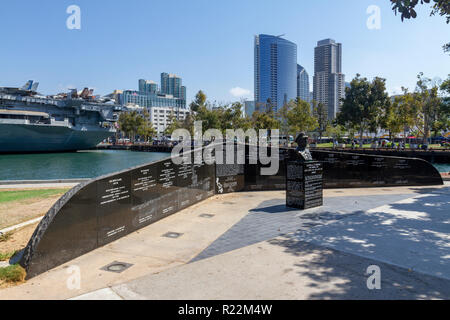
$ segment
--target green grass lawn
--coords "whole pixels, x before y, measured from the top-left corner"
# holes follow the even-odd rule
[[[0,261],[6,261],[11,259],[16,253],[17,252],[10,252],[4,253],[0,252]]]
[[[333,147],[333,143],[324,143],[322,144],[318,144],[317,147],[320,148],[331,148]]]
[[[0,204],[11,202],[24,200],[36,198],[44,198],[56,195],[65,193],[69,189],[45,189],[41,190],[37,190],[15,191],[0,191]]]
[[[0,268],[0,281],[3,281],[13,283],[23,282],[25,280],[26,274],[25,270],[19,265],[12,265],[4,268]]]

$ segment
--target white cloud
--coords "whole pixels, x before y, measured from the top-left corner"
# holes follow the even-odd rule
[[[235,87],[231,89],[230,92],[231,95],[237,98],[246,97],[250,96],[251,94],[250,90],[244,89],[239,87]]]

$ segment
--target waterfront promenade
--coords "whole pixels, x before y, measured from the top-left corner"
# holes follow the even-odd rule
[[[286,209],[285,204],[285,193],[279,191],[238,193],[214,197],[149,226],[139,231],[34,278],[20,286],[0,290],[0,299],[249,299],[450,299],[450,235],[447,228],[450,223],[450,184],[442,187],[404,187],[394,188],[326,190],[324,207],[301,211]],[[368,290],[366,268],[375,264],[381,268],[382,290]],[[109,272],[100,269],[113,262],[123,262],[133,265],[122,273]],[[81,279],[79,290],[70,286],[74,270],[69,266],[78,266]]]

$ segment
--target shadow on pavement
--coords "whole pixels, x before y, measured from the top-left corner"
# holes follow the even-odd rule
[[[302,270],[301,275],[310,278],[314,286],[326,285],[333,278],[345,279],[344,283],[337,284],[335,289],[311,296],[311,298],[326,299],[450,299],[450,188],[417,189],[418,196],[355,214],[330,224],[319,225],[308,230],[299,230],[294,234],[268,241],[272,244],[284,247],[285,251],[300,258],[314,252],[318,253],[313,260],[299,260],[297,268]],[[367,289],[365,272],[370,264],[380,265],[382,276],[382,290],[371,291]],[[325,213],[320,213],[315,219],[321,219]]]

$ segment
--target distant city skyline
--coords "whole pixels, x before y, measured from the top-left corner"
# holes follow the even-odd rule
[[[21,2],[5,2],[0,13],[0,25],[4,31],[2,42],[7,45],[2,52],[0,86],[19,86],[31,79],[40,82],[39,92],[53,94],[72,88],[94,87],[96,94],[106,95],[116,89],[125,90],[135,87],[138,79],[158,79],[160,70],[181,75],[189,89],[186,96],[188,105],[199,90],[203,90],[211,101],[230,102],[242,99],[253,100],[254,84],[252,38],[258,34],[283,35],[298,46],[298,61],[312,76],[314,68],[314,48],[318,40],[331,38],[343,43],[345,48],[343,63],[347,82],[358,73],[369,78],[379,76],[387,79],[387,88],[391,94],[400,92],[402,86],[414,89],[417,73],[422,72],[428,77],[445,79],[450,69],[450,58],[441,48],[447,41],[449,27],[442,16],[429,17],[429,5],[418,7],[418,19],[403,22],[391,11],[390,1],[347,0],[345,6],[337,1],[308,1],[304,0],[262,1],[257,0],[216,2],[201,0],[168,2],[141,0],[129,2],[117,1],[112,5],[103,1],[77,0],[76,4],[81,8],[81,30],[66,29],[66,8],[74,2],[68,0],[41,2],[26,0]],[[367,8],[372,5],[380,6],[381,27],[378,31],[367,28]],[[170,12],[171,23],[167,23],[167,17],[160,12]],[[162,25],[160,32],[151,32]]]
[[[182,78],[175,75],[164,72],[161,75],[161,83],[160,88],[157,83],[151,80],[140,79],[138,82],[138,90],[116,90],[113,93],[114,97],[118,103],[125,105],[137,105],[146,108],[152,108],[156,107],[161,108],[187,109],[186,94],[186,87],[182,85]]]

